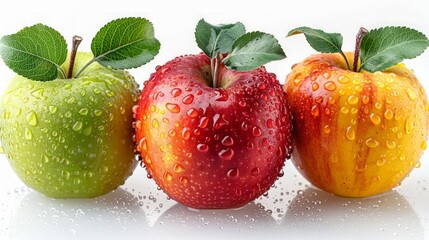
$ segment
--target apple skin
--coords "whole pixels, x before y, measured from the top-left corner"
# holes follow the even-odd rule
[[[22,181],[35,190],[47,196],[55,198],[87,198],[99,196],[114,190],[125,181],[135,168],[133,134],[132,121],[132,107],[138,99],[138,86],[130,75],[124,71],[110,70],[94,62],[79,78],[69,79],[59,79],[43,82],[30,80],[17,75],[9,84],[0,104],[0,137],[2,144],[1,149],[7,156],[12,167]],[[85,63],[92,59],[92,55],[88,53],[78,53],[75,64],[75,71],[79,70]]]
[[[137,150],[140,151],[149,176],[154,179],[161,189],[173,199],[189,207],[202,209],[211,208],[234,208],[242,206],[265,193],[280,175],[285,159],[290,157],[291,145],[291,118],[285,94],[274,74],[268,73],[263,67],[247,72],[238,72],[229,70],[221,63],[218,88],[211,88],[212,82],[210,75],[210,58],[203,54],[179,57],[156,69],[144,86],[136,113],[136,134]]]
[[[340,54],[316,54],[293,66],[291,73],[287,76],[285,86],[294,119],[294,150],[292,161],[305,178],[318,188],[337,195],[349,197],[364,197],[386,192],[399,184],[419,162],[426,145],[428,133],[428,101],[424,90],[413,73],[402,64],[396,65],[384,71],[372,73],[363,71],[359,73],[348,71],[344,60]],[[348,59],[352,63],[352,53],[347,53]]]

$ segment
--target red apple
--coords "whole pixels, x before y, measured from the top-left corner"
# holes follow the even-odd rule
[[[291,119],[286,96],[274,74],[267,72],[263,66],[251,71],[239,72],[226,68],[223,63],[219,65],[219,74],[218,87],[212,88],[211,67],[211,59],[203,54],[179,57],[156,69],[156,71],[145,84],[138,105],[135,109],[137,150],[141,152],[148,173],[171,198],[185,205],[195,208],[230,208],[239,207],[258,197],[268,190],[281,173],[285,159],[291,155]]]

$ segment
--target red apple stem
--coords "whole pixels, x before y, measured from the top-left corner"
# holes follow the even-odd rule
[[[358,63],[360,54],[360,50],[361,42],[363,38],[368,32],[367,28],[361,27],[356,37],[355,51],[354,53],[353,70],[355,72],[359,71],[358,70]]]
[[[219,76],[219,67],[221,63],[222,59],[222,55],[218,52],[215,57],[211,59],[211,68],[212,78],[213,88],[217,88]]]
[[[69,66],[67,74],[67,78],[72,78],[74,65],[77,51],[79,46],[83,39],[82,37],[75,35],[74,37],[73,35],[71,54],[70,52],[70,57]]]

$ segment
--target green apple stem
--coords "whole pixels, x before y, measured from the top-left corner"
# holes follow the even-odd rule
[[[213,88],[217,88],[218,81],[219,77],[219,66],[221,63],[222,59],[222,55],[218,52],[215,57],[211,59],[211,72],[212,78]]]
[[[360,54],[360,50],[361,42],[363,38],[368,32],[367,28],[361,27],[356,37],[355,51],[354,53],[353,70],[355,72],[359,71],[358,70],[358,63]]]
[[[67,78],[72,78],[74,65],[77,51],[79,46],[83,39],[82,37],[75,35],[73,38],[72,43],[72,47],[71,51],[70,56],[69,66],[67,74]]]

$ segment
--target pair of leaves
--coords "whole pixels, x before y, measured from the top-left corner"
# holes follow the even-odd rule
[[[58,71],[64,79],[66,75],[60,67],[65,61],[67,57],[67,45],[63,36],[57,31],[45,25],[37,24],[30,27],[27,27],[14,34],[5,36],[0,39],[0,54],[7,66],[13,70],[18,74],[33,80],[44,81],[52,80],[58,78]],[[95,61],[106,67],[111,67],[115,69],[125,69],[138,67],[150,61],[158,54],[160,47],[160,43],[154,36],[153,24],[144,18],[122,18],[110,22],[100,29],[92,41],[91,47],[94,57],[87,65]]]
[[[217,54],[229,54],[222,60],[228,68],[240,71],[246,71],[254,69],[271,61],[280,60],[286,57],[285,53],[278,42],[273,35],[261,32],[251,32],[247,33],[243,24],[239,22],[231,24],[215,26],[206,22],[202,18],[197,25],[195,33],[197,44],[204,53],[211,58],[216,58]]]
[[[406,59],[411,59],[420,55],[429,45],[429,41],[425,35],[416,30],[404,27],[386,27],[369,31],[363,38],[361,43],[360,50],[361,65],[360,69],[371,72],[382,71]],[[288,33],[288,36],[303,33],[310,45],[317,51],[324,53],[340,53],[345,57],[344,53],[341,49],[343,39],[341,35],[337,33],[327,33],[321,30],[304,27],[300,27],[292,30]]]

